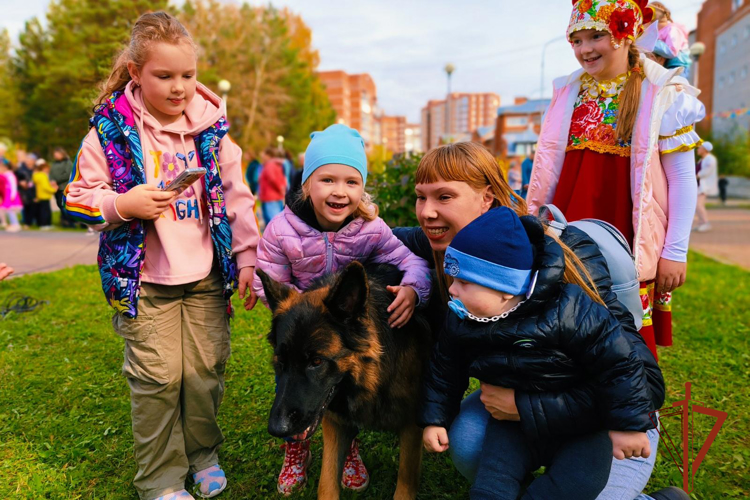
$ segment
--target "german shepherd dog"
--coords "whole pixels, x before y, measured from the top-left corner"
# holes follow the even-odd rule
[[[277,393],[270,413],[268,429],[272,436],[302,440],[311,437],[322,421],[324,442],[322,470],[318,488],[318,498],[338,499],[344,461],[352,440],[360,429],[393,431],[400,436],[400,459],[395,499],[414,499],[418,489],[422,454],[422,431],[416,424],[418,402],[423,372],[429,360],[433,337],[422,313],[416,312],[408,324],[397,330],[389,328],[387,308],[394,298],[385,286],[399,284],[402,273],[390,265],[364,266],[354,261],[341,272],[322,278],[305,292],[300,293],[271,279],[261,270],[257,270],[273,315],[272,326],[268,338],[274,350],[273,364],[277,378]]]

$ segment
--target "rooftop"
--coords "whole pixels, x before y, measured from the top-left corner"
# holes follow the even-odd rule
[[[503,106],[499,107],[497,113],[499,117],[506,114],[520,114],[543,113],[551,102],[551,99],[533,99],[525,102],[525,103],[517,105]]]

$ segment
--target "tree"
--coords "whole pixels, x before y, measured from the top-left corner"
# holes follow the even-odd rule
[[[0,30],[0,103],[3,103],[0,107],[0,138],[12,139],[19,121],[20,109],[20,105],[18,102],[18,94],[13,77],[13,66],[11,56],[11,44],[9,35],[7,29]]]
[[[72,152],[77,148],[88,129],[88,122],[99,85],[110,73],[114,56],[127,44],[133,23],[144,12],[167,9],[167,0],[112,0],[104,3],[94,0],[57,0],[50,4],[47,14],[47,29],[44,30],[36,17],[28,22],[19,39],[19,46],[15,59],[15,72],[23,113],[23,127],[17,135],[31,149],[47,155],[54,146],[61,146]]]
[[[199,80],[215,90],[220,80],[225,79],[233,84],[227,103],[232,135],[242,148],[256,153],[274,142],[278,135],[284,136],[286,147],[293,151],[302,151],[308,142],[310,133],[334,122],[335,114],[320,81],[314,72],[319,56],[311,47],[311,33],[300,17],[286,10],[280,11],[270,6],[258,7],[220,3],[216,0],[202,0],[184,3],[180,18],[201,48],[199,56]]]

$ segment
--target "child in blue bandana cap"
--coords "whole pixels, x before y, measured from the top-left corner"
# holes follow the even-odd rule
[[[652,450],[645,432],[653,427],[649,414],[653,409],[641,358],[598,296],[590,296],[579,286],[564,282],[565,262],[562,247],[546,234],[540,222],[534,217],[519,218],[510,208],[498,207],[477,218],[457,234],[446,251],[443,270],[452,279],[450,311],[434,351],[426,380],[420,417],[426,449],[441,453],[449,448],[448,430],[457,413],[470,376],[492,385],[528,392],[563,391],[574,386],[591,386],[590,395],[599,410],[594,427],[571,428],[569,435],[539,436],[533,431],[544,424],[490,419],[485,435],[479,469],[471,491],[471,499],[514,499],[519,497],[522,481],[533,471],[544,465],[547,472],[532,482],[523,498],[594,499],[607,484],[612,458],[648,457]]]

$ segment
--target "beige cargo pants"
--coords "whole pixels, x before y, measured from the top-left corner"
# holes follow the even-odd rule
[[[225,365],[230,355],[230,330],[225,301],[222,296],[222,279],[215,268],[208,277],[200,281],[182,285],[170,286],[142,283],[137,318],[132,320],[117,314],[113,317],[114,330],[125,339],[123,374],[127,378],[131,393],[131,409],[135,456],[138,468],[134,483],[141,500],[150,500],[183,488],[188,473],[194,473],[218,463],[218,450],[224,439],[216,419],[224,391]]]

